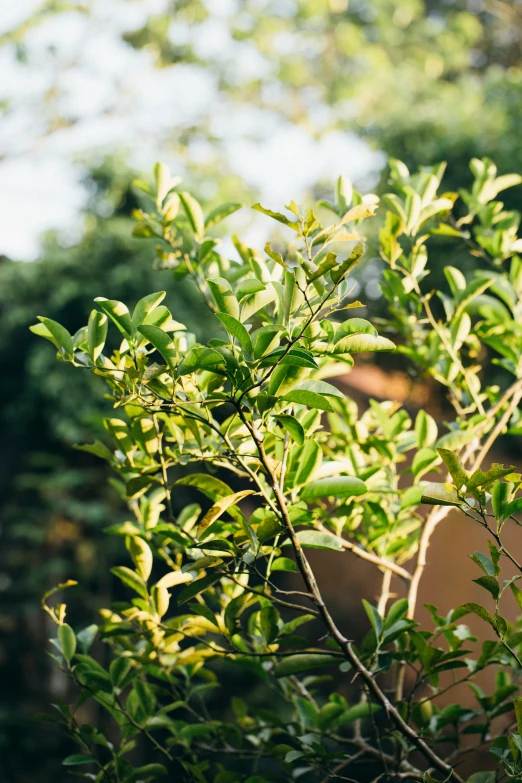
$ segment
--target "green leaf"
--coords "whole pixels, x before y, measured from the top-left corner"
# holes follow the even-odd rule
[[[380,336],[375,336],[368,334],[353,334],[345,337],[335,345],[335,352],[348,353],[371,352],[394,351],[396,348],[395,344],[387,338]]]
[[[94,641],[97,635],[99,629],[97,625],[91,624],[80,631],[76,634],[76,638],[79,647],[82,653],[87,653]]]
[[[469,613],[475,614],[493,627],[497,632],[497,624],[496,617],[493,615],[483,607],[478,604],[469,602],[462,605],[455,609],[452,616],[453,621]]]
[[[156,162],[153,168],[154,177],[156,186],[156,192],[158,203],[161,204],[170,189],[179,183],[179,178],[173,178],[168,165],[163,162]]]
[[[149,716],[153,714],[156,704],[156,698],[154,692],[148,682],[139,679],[135,679],[133,686],[136,695],[145,715]]]
[[[308,380],[302,382],[296,387],[296,391],[309,391],[318,394],[328,396],[338,397],[341,399],[345,399],[345,394],[334,386],[326,382],[319,380]]]
[[[264,308],[269,304],[273,302],[277,297],[276,291],[273,285],[268,285],[264,290],[260,290],[253,294],[247,296],[242,299],[241,308],[241,321],[245,322],[253,315]]]
[[[233,490],[224,482],[212,475],[200,473],[196,473],[183,477],[175,482],[176,485],[190,486],[195,487],[199,490],[214,503],[222,499],[234,495]],[[243,514],[232,505],[228,507],[228,513],[241,523],[244,519]]]
[[[267,644],[271,644],[278,637],[279,631],[278,621],[279,615],[274,606],[270,604],[270,605],[263,607],[260,612],[260,625]]]
[[[288,414],[280,414],[273,417],[283,428],[290,436],[294,441],[300,445],[304,444],[305,435],[304,430],[300,422],[294,417]]]
[[[351,183],[346,177],[341,176],[336,180],[335,191],[335,201],[337,209],[339,215],[344,215],[347,211],[352,201],[353,195],[353,189]]]
[[[341,714],[336,721],[337,726],[342,726],[355,721],[369,716],[379,711],[381,707],[375,703],[367,702],[363,702],[348,708],[343,712]]]
[[[166,296],[165,290],[147,295],[138,301],[134,309],[131,320],[133,332],[135,332],[138,326],[144,322],[148,315],[156,309]]]
[[[336,268],[331,271],[330,276],[334,284],[337,285],[342,278],[344,278],[351,269],[356,266],[365,249],[364,244],[360,241],[354,248],[349,257]]]
[[[479,578],[471,580],[488,591],[492,595],[495,600],[498,600],[500,589],[498,582],[496,578],[492,576],[483,576]]]
[[[423,502],[424,490],[422,486],[418,485],[414,485],[405,490],[401,496],[401,510],[407,508],[418,505]]]
[[[495,558],[496,562],[494,563],[492,559],[483,554],[479,552],[474,552],[470,557],[481,569],[486,575],[491,576],[497,576],[500,570],[498,566],[498,557],[496,554]]]
[[[327,399],[326,399],[321,395],[311,391],[296,389],[288,392],[277,399],[286,401],[329,412],[333,412],[333,409]]]
[[[156,586],[160,588],[165,588],[167,589],[176,586],[180,584],[184,584],[193,580],[193,576],[188,572],[177,571],[173,571],[163,576],[158,582]]]
[[[107,315],[96,310],[92,310],[89,318],[87,335],[88,337],[88,351],[92,362],[96,363],[104,348],[108,327],[108,320]]]
[[[162,356],[165,360],[170,369],[175,370],[177,363],[177,351],[171,336],[157,326],[149,325],[139,325],[138,330],[152,345]]]
[[[205,514],[198,526],[197,532],[198,538],[202,535],[206,529],[226,511],[230,511],[230,507],[235,505],[244,498],[250,495],[255,494],[253,490],[244,490],[236,493],[233,493],[218,500]]]
[[[296,535],[300,543],[303,547],[307,547],[321,549],[327,549],[337,551],[343,551],[343,548],[338,538],[333,535],[314,530],[300,530]],[[284,545],[290,544],[292,542],[286,541]]]
[[[265,353],[274,348],[279,344],[281,331],[279,327],[275,326],[266,326],[258,329],[251,333],[251,337],[254,351],[254,358],[257,359],[261,358]]]
[[[346,498],[361,495],[367,492],[367,486],[362,480],[354,477],[346,476],[340,476],[320,479],[312,482],[305,487],[301,494],[303,500],[308,499],[326,497]]]
[[[311,353],[303,349],[295,348],[289,349],[281,347],[270,353],[264,356],[262,361],[259,366],[263,367],[278,364],[278,366],[285,365],[290,365],[312,369],[319,369],[318,365]]]
[[[332,412],[332,408],[325,396],[335,396],[344,399],[344,394],[333,386],[325,382],[316,380],[302,382],[295,388],[282,395],[280,399],[325,411]]]
[[[231,335],[238,340],[244,352],[251,356],[253,351],[251,339],[248,332],[243,324],[238,320],[227,313],[219,312],[215,315],[222,323]]]
[[[269,395],[276,395],[281,396],[293,391],[298,385],[309,373],[309,369],[305,367],[301,367],[290,365],[281,365],[274,368],[269,381],[268,390]]]
[[[223,373],[225,366],[225,362],[223,356],[217,351],[211,348],[199,346],[194,346],[187,354],[178,367],[178,376],[182,376],[190,374],[199,370],[204,370],[217,373]]]
[[[468,776],[466,783],[494,783],[497,779],[497,775],[495,771],[485,771],[473,773],[469,778]]]
[[[522,697],[515,696],[513,700],[514,701],[514,705],[517,727],[518,734],[522,736]]]
[[[343,659],[341,656],[335,656],[327,654],[311,653],[304,653],[286,657],[280,660],[276,665],[274,671],[276,677],[279,678],[302,673],[311,670],[334,664],[342,663]]]
[[[325,257],[321,260],[317,269],[310,273],[307,272],[307,278],[309,283],[313,283],[320,278],[324,277],[331,269],[335,268],[338,264],[337,256],[332,252],[328,252]]]
[[[437,451],[453,479],[458,492],[463,486],[468,484],[468,475],[458,455],[444,448],[438,448]]]
[[[290,227],[299,233],[300,229],[298,222],[289,220],[284,214],[267,209],[263,207],[258,202],[251,207],[254,209],[264,214],[285,225]]]
[[[376,608],[363,598],[362,601],[363,605],[369,619],[375,633],[377,639],[380,639],[382,634],[383,628],[383,620]]]
[[[135,536],[129,536],[127,540],[127,547],[139,574],[146,583],[152,570],[153,562],[153,555],[150,547],[146,541],[139,537]]]
[[[205,229],[208,229],[222,221],[232,214],[239,210],[243,205],[239,203],[228,202],[220,205],[210,212],[205,221]]]
[[[420,449],[432,446],[437,439],[438,431],[437,425],[433,417],[426,413],[424,410],[420,410],[416,418],[415,425],[415,429],[417,448]]]
[[[423,492],[422,497],[422,503],[425,503],[435,505],[461,505],[462,501],[460,501],[455,488],[448,484],[432,482],[423,482],[422,485]]]
[[[515,598],[520,609],[522,610],[522,589],[520,589],[514,582],[510,582],[509,586]]]
[[[334,341],[336,343],[348,336],[359,334],[366,334],[372,336],[377,336],[377,331],[371,323],[365,319],[359,318],[350,318],[341,323],[336,329]]]
[[[228,314],[237,320],[240,318],[240,310],[239,303],[234,293],[230,284],[226,279],[219,277],[210,278],[207,282],[217,306],[219,312]]]
[[[36,334],[50,340],[58,350],[62,350],[67,357],[72,357],[74,353],[74,349],[72,337],[68,330],[56,321],[42,316],[38,316],[40,324],[30,327],[31,331]]]
[[[299,570],[296,564],[292,559],[284,557],[276,558],[272,564],[271,571],[281,571],[298,573]]]
[[[322,731],[324,731],[329,728],[344,711],[344,705],[330,701],[321,707],[319,714],[316,719],[317,724]]]
[[[63,653],[66,660],[69,664],[75,653],[76,649],[76,637],[72,628],[68,624],[64,623],[58,627],[58,636]]]
[[[508,518],[513,515],[522,511],[522,497],[518,497],[513,500],[505,506],[503,510],[504,518]]]
[[[266,517],[258,526],[256,530],[256,534],[259,541],[263,543],[283,531],[284,529],[280,523],[276,518]]]
[[[264,249],[266,254],[274,261],[279,265],[284,268],[286,267],[284,260],[281,254],[273,250],[271,246],[270,242],[266,242]]]
[[[144,580],[135,572],[124,566],[117,567],[114,567],[109,570],[116,576],[127,586],[134,590],[142,598],[147,599],[147,589]]]
[[[201,206],[197,200],[187,192],[182,192],[178,194],[192,229],[195,235],[196,239],[200,240],[203,238],[205,231],[205,222],[203,212]]]
[[[163,765],[159,763],[151,763],[135,769],[136,777],[138,778],[142,778],[150,776],[165,775],[169,774],[167,768]]]
[[[504,514],[505,510],[509,505],[509,499],[513,490],[514,485],[510,482],[506,483],[506,482],[495,481],[494,485],[491,491],[491,501],[492,507],[496,520],[501,520],[505,518]]]
[[[81,765],[89,763],[90,764],[94,763],[94,760],[92,756],[83,755],[79,754],[75,754],[67,757],[63,760],[62,764],[65,766],[74,766]]]
[[[480,470],[476,470],[469,479],[468,488],[473,489],[477,488],[482,489],[486,488],[495,481],[516,471],[516,466],[511,466],[507,468],[498,463],[494,463],[488,471],[484,472]]]
[[[125,304],[117,300],[109,300],[103,297],[97,297],[94,301],[98,303],[103,312],[112,320],[123,335],[128,340],[132,339],[133,328],[129,311]]]
[[[394,624],[406,616],[408,611],[408,601],[405,597],[394,602],[390,607],[386,616],[384,624],[384,628],[387,629],[391,628]]]
[[[434,449],[428,448],[422,448],[416,453],[412,463],[412,472],[416,479],[418,479],[437,465],[439,460],[437,453]]]
[[[322,451],[316,440],[308,440],[299,451],[299,456],[297,462],[296,474],[293,482],[294,486],[299,486],[305,484],[322,462]]]
[[[196,487],[211,500],[216,501],[219,499],[233,494],[232,489],[224,482],[212,475],[199,473],[194,473],[177,480],[176,485],[192,486]]]
[[[214,584],[222,578],[222,574],[213,573],[195,581],[190,584],[182,590],[177,600],[178,606],[182,605]]]
[[[236,297],[240,302],[244,297],[249,296],[258,292],[266,290],[266,285],[256,278],[253,277],[240,280],[236,287],[234,292]]]
[[[475,435],[473,430],[458,430],[452,430],[439,438],[436,443],[437,448],[443,448],[451,450],[456,449],[468,444],[474,439]]]
[[[77,450],[86,452],[94,455],[100,458],[105,459],[110,461],[113,457],[113,453],[105,444],[98,440],[91,444],[75,444],[74,447]]]
[[[131,662],[129,658],[118,657],[111,661],[109,668],[109,672],[111,679],[115,686],[119,686],[124,680],[131,669]]]
[[[130,500],[135,500],[145,494],[148,490],[157,480],[152,476],[145,474],[144,475],[140,475],[129,480],[126,485],[127,498]]]

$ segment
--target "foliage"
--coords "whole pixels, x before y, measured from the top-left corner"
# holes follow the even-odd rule
[[[237,145],[230,141],[267,140],[279,130],[298,125],[316,136],[338,130],[355,133],[388,155],[400,157],[415,166],[444,159],[450,160],[452,181],[458,185],[468,158],[495,149],[500,168],[522,167],[517,136],[520,119],[522,72],[520,53],[521,20],[518,4],[500,0],[403,0],[399,8],[390,0],[247,0],[218,3],[207,0],[140,0],[135,15],[120,18],[120,5],[113,0],[104,4],[43,2],[37,11],[0,36],[0,43],[14,56],[12,66],[25,82],[27,70],[40,68],[42,51],[34,32],[38,25],[49,26],[58,13],[90,33],[100,30],[110,39],[116,54],[145,53],[158,67],[158,81],[182,66],[203,77],[211,75],[216,97],[186,122],[160,120],[156,133],[172,154],[180,153],[179,165],[207,182],[237,171]],[[47,57],[67,77],[35,89],[26,97],[18,90],[6,93],[4,110],[13,117],[12,150],[17,155],[21,141],[16,130],[38,99],[40,122],[33,131],[40,137],[80,126],[85,117],[74,102],[72,110],[65,99],[76,89],[77,79],[93,78],[93,73],[56,37]],[[106,112],[109,132],[114,114],[136,120],[126,112],[130,93],[139,105],[141,80],[113,82],[112,69],[107,68],[111,111]],[[231,118],[230,124],[214,121],[218,105]],[[212,141],[202,157],[200,141]]]
[[[128,557],[112,570],[124,597],[101,609],[101,624],[76,629],[66,619],[66,605],[48,599],[74,582],[63,583],[44,597],[43,607],[56,625],[53,658],[75,685],[80,698],[73,705],[57,704],[58,714],[79,748],[64,764],[94,781],[145,781],[176,773],[183,779],[224,783],[322,779],[372,774],[374,779],[459,780],[466,734],[492,750],[490,770],[479,780],[522,779],[522,744],[517,682],[522,664],[522,631],[503,614],[504,596],[512,592],[522,609],[521,565],[504,541],[506,526],[519,524],[521,476],[514,467],[483,466],[494,443],[507,430],[518,434],[522,383],[521,295],[522,283],[518,214],[506,211],[497,196],[522,178],[498,175],[490,160],[472,160],[473,186],[459,193],[439,193],[444,166],[425,168],[415,174],[394,160],[380,233],[381,256],[387,265],[381,284],[390,309],[382,336],[368,320],[345,312],[363,305],[350,300],[350,275],[365,250],[362,231],[378,208],[375,195],[360,196],[341,178],[334,199],[304,212],[292,201],[284,214],[254,205],[284,227],[290,241],[258,252],[232,237],[240,262],[232,262],[220,248],[213,227],[240,206],[230,203],[206,215],[195,197],[182,190],[163,163],[156,166],[154,187],[139,183],[147,199],[136,213],[136,235],[156,239],[159,264],[194,282],[219,322],[222,336],[199,343],[162,303],[166,292],[148,293],[130,311],[123,302],[99,297],[86,325],[74,334],[43,315],[32,330],[55,345],[58,359],[104,379],[116,412],[105,419],[106,438],[81,447],[109,462],[116,474],[113,485],[128,505],[128,520],[111,525],[107,532],[124,540]],[[453,507],[486,530],[488,549],[470,555],[481,572],[475,581],[486,593],[484,605],[468,602],[443,616],[431,605],[432,626],[424,630],[415,619],[416,600],[431,534]],[[358,353],[395,350],[444,387],[455,412],[444,433],[424,410],[414,419],[395,402],[373,403],[365,413],[326,379],[349,369]],[[366,599],[367,635],[355,644],[324,602],[309,553],[317,548],[330,558],[362,557],[383,573],[378,604]],[[460,270],[447,265],[448,292],[426,290],[428,248],[442,237],[450,249],[463,243],[490,266],[466,279]],[[227,671],[259,681],[259,692],[231,696],[221,687]],[[460,683],[470,683],[476,706],[438,705],[438,697]],[[106,716],[94,726],[81,720],[81,706],[92,699]],[[478,640],[460,620],[471,613],[483,620],[484,635]],[[499,364],[507,379],[502,387],[488,383],[487,361]],[[486,693],[473,680],[485,668],[495,672],[494,686]],[[150,745],[155,761],[141,765],[139,748]],[[188,490],[192,500],[174,515],[173,504]],[[102,657],[90,649],[96,639],[111,653]],[[337,690],[340,680],[351,683],[349,699]],[[111,332],[121,341],[114,350],[104,347]],[[395,582],[403,597],[389,603]]]
[[[145,290],[155,290],[163,284],[164,273],[151,269],[148,243],[131,238],[132,222],[129,211],[137,204],[131,188],[132,176],[107,164],[91,173],[88,184],[93,200],[86,214],[86,233],[74,247],[61,248],[56,240],[48,237],[42,259],[37,264],[0,260],[0,297],[2,373],[0,377],[0,427],[4,447],[1,452],[0,569],[0,763],[2,783],[27,780],[37,783],[61,779],[61,760],[69,747],[53,725],[39,726],[31,716],[42,711],[62,693],[60,680],[53,676],[52,665],[45,652],[49,628],[38,607],[39,599],[48,585],[64,579],[72,566],[81,585],[74,594],[74,611],[78,622],[90,617],[101,602],[111,601],[110,567],[117,564],[118,540],[107,540],[102,529],[111,522],[125,521],[125,507],[107,483],[111,468],[92,455],[70,449],[73,443],[104,434],[103,416],[111,412],[98,379],[89,373],[71,373],[68,365],[56,362],[45,341],[35,340],[28,327],[40,311],[76,330],[102,285],[116,297],[134,304]],[[190,327],[204,333],[211,325],[189,284],[181,283],[169,292],[168,303]],[[100,218],[99,207],[103,204],[103,222]]]

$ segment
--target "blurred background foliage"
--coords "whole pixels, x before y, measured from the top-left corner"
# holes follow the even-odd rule
[[[501,172],[522,170],[522,148],[518,139],[522,116],[522,3],[517,0],[179,0],[106,0],[72,3],[54,1],[21,3],[9,25],[0,31],[0,65],[6,77],[0,89],[0,185],[3,215],[16,213],[19,237],[47,227],[37,216],[50,208],[53,165],[57,163],[65,191],[70,176],[81,194],[68,218],[74,230],[49,214],[47,226],[61,229],[46,235],[33,262],[19,260],[15,244],[0,251],[0,296],[2,372],[0,378],[1,453],[0,570],[0,777],[1,783],[62,781],[60,735],[31,717],[59,697],[64,684],[51,677],[45,651],[48,629],[38,601],[43,589],[73,574],[81,583],[75,611],[87,621],[111,589],[103,580],[113,556],[103,530],[124,512],[98,461],[71,447],[98,434],[106,404],[89,375],[77,377],[26,329],[41,312],[75,330],[83,322],[95,296],[103,294],[132,304],[146,292],[167,288],[170,310],[198,334],[209,328],[204,307],[193,289],[152,268],[153,248],[132,238],[130,214],[136,204],[131,180],[161,155],[206,203],[243,200],[327,194],[334,174],[347,172],[364,184],[383,188],[386,157],[400,157],[410,166],[449,161],[448,190],[467,178],[468,159],[489,154]],[[378,308],[375,260],[360,281]],[[506,193],[506,206],[518,208],[519,188]],[[239,226],[255,241],[259,227],[244,220]],[[455,265],[471,262],[465,251]],[[21,241],[20,257],[32,255]],[[17,190],[24,189],[24,201],[15,199]]]

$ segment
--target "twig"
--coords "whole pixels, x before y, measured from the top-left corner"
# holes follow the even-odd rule
[[[269,479],[279,508],[280,517],[288,531],[293,547],[299,569],[307,587],[313,596],[324,624],[330,634],[339,645],[346,658],[361,677],[369,691],[384,710],[400,733],[415,746],[434,768],[443,773],[454,783],[465,783],[460,775],[429,747],[425,741],[404,719],[379,686],[373,673],[368,670],[359,658],[349,640],[342,634],[331,616],[322,596],[314,574],[305,555],[288,513],[284,496],[265,454],[262,441],[246,418],[242,410],[238,405],[238,412],[244,424],[248,427],[256,444],[261,461]]]
[[[372,563],[382,569],[393,573],[408,582],[412,579],[411,574],[405,569],[400,566],[373,553],[363,549],[354,543],[339,536],[335,536],[336,540],[343,548],[352,552],[357,556],[362,559]],[[331,531],[320,523],[315,528],[330,535],[334,535]]]

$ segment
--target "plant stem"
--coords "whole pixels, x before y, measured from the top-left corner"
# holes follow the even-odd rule
[[[400,733],[416,747],[434,768],[445,774],[447,778],[455,783],[465,783],[460,775],[432,750],[427,744],[403,718],[381,689],[372,673],[365,666],[356,654],[350,641],[342,634],[331,616],[322,596],[314,574],[302,548],[288,513],[285,499],[266,456],[261,440],[239,406],[238,412],[244,424],[248,427],[256,444],[261,461],[271,484],[279,510],[280,517],[288,531],[294,550],[298,566],[304,581],[312,596],[327,630],[343,651],[346,658],[361,677],[365,685],[376,700],[383,708]]]
[[[405,569],[398,565],[360,547],[352,542],[345,539],[339,536],[335,536],[336,539],[343,548],[350,551],[358,557],[377,566],[386,571],[393,573],[408,582],[411,581],[411,574]],[[322,532],[332,535],[331,531],[322,524],[319,524],[315,527]]]

